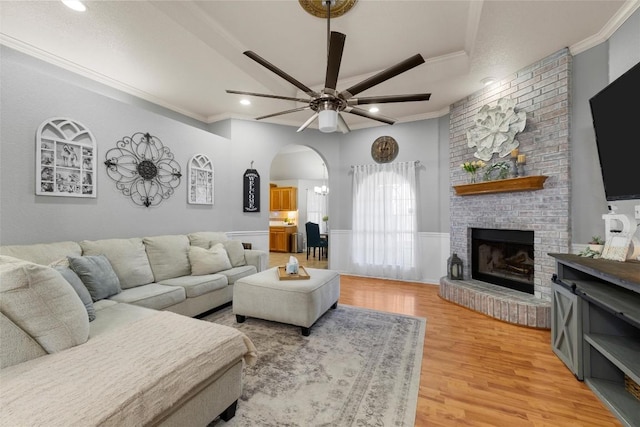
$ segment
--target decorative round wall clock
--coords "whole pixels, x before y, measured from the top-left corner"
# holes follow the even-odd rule
[[[371,154],[373,159],[378,163],[387,163],[392,161],[398,156],[399,149],[397,141],[393,138],[389,136],[381,136],[374,141],[371,148]]]

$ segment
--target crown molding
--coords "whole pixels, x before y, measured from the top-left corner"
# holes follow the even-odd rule
[[[609,21],[605,25],[599,32],[569,47],[569,50],[572,55],[576,55],[602,43],[608,40],[615,32],[640,6],[640,0],[627,0],[625,3]]]
[[[169,103],[148,93],[92,70],[26,43],[4,34],[0,33],[0,44],[8,47],[35,58],[63,69],[114,89],[136,97],[180,114],[205,123],[207,118]]]

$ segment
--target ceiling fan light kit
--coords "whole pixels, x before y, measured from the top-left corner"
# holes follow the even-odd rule
[[[256,120],[307,110],[315,112],[310,118],[298,128],[298,132],[303,131],[317,119],[320,132],[330,133],[338,130],[346,134],[350,130],[341,113],[348,113],[378,121],[387,124],[393,124],[396,120],[356,107],[360,105],[405,102],[428,101],[431,94],[425,93],[402,95],[359,97],[354,97],[364,91],[426,62],[419,53],[366,79],[343,91],[336,90],[346,35],[330,30],[330,18],[340,15],[351,9],[357,0],[298,0],[303,8],[312,15],[327,18],[327,64],[324,87],[320,92],[316,92],[252,51],[244,51],[245,55],[290,83],[309,96],[309,99],[232,90],[227,90],[227,93],[286,100],[303,103],[308,105],[258,117]],[[334,14],[333,6],[340,9],[340,14]],[[322,15],[318,11],[318,5],[324,9]]]

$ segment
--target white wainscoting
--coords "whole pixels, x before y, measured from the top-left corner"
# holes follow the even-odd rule
[[[418,264],[420,277],[419,282],[434,284],[438,284],[441,277],[446,275],[446,265],[450,249],[449,233],[418,232],[419,244],[419,258],[420,260]],[[329,268],[345,274],[349,274],[351,254],[351,230],[337,230],[331,229],[329,237]]]
[[[419,240],[419,282],[433,284],[438,284],[441,277],[446,275],[446,266],[447,260],[450,255],[450,240],[449,233],[419,232],[418,236]],[[337,230],[331,229],[329,237],[329,268],[345,274],[350,274],[351,235],[351,230]],[[226,233],[229,238],[252,244],[252,248],[269,252],[269,231],[235,231]]]
[[[240,231],[226,232],[226,235],[231,239],[235,240],[239,240],[244,243],[252,243],[252,249],[262,250],[268,253],[269,251],[269,231],[262,231]]]

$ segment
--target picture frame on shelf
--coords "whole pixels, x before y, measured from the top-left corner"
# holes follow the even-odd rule
[[[36,195],[90,198],[95,198],[97,194],[96,153],[96,141],[91,132],[82,124],[74,120],[67,118],[56,117],[45,120],[39,127],[36,134]]]
[[[214,169],[211,160],[204,154],[196,154],[190,159],[188,167],[189,171],[188,204],[210,205],[214,205]]]
[[[605,245],[602,251],[601,258],[610,260],[619,261],[625,261],[628,252],[631,239],[631,233],[617,233],[606,240]]]

